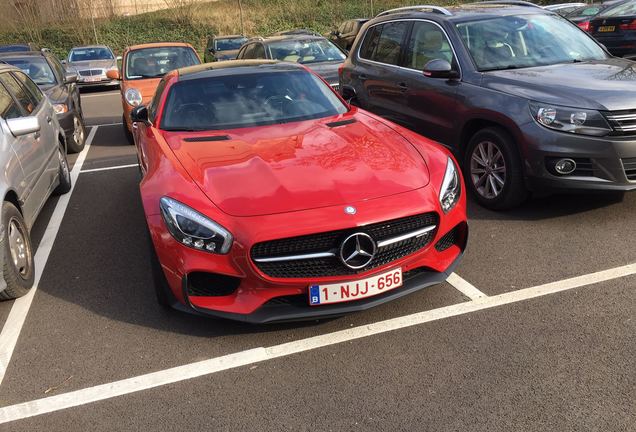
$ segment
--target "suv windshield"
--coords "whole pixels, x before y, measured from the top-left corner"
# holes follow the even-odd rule
[[[457,29],[465,45],[469,50],[478,70],[485,71],[533,67],[553,64],[607,59],[607,55],[600,46],[573,24],[560,16],[539,14],[539,15],[507,16],[477,21],[465,22],[456,24]]]
[[[285,40],[276,42],[272,42],[268,44],[272,59],[290,62],[295,62],[305,64],[332,61],[344,61],[345,55],[332,43],[325,39],[318,39],[314,40]]]
[[[204,78],[182,81],[173,85],[166,100],[161,126],[162,130],[178,130],[182,131],[227,129],[285,123],[326,117],[345,113],[347,108],[328,86],[315,76],[307,71],[274,71],[270,71],[251,74]]]
[[[232,38],[228,39],[215,39],[215,48],[217,51],[238,50],[247,40],[247,38]]]
[[[114,57],[111,51],[107,48],[101,47],[95,48],[77,48],[70,51],[69,58],[69,62],[91,61],[100,60],[113,60]]]
[[[199,64],[200,62],[194,51],[188,47],[159,47],[155,48],[145,48],[132,51],[127,55],[125,71],[125,78],[130,80],[148,78],[158,78],[175,69]]]
[[[17,67],[30,77],[37,85],[52,85],[57,83],[54,73],[49,64],[44,58],[11,58],[9,59],[2,59],[2,61],[9,64]]]

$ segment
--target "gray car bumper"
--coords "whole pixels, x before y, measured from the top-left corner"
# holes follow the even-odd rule
[[[524,137],[523,150],[525,157],[525,168],[528,187],[533,190],[538,191],[545,189],[586,190],[604,190],[625,191],[636,190],[636,178],[625,168],[636,161],[636,137],[592,137],[552,131],[533,122],[525,125],[522,131]],[[551,168],[553,162],[562,158],[569,158],[577,161],[577,171],[568,175],[558,175]]]

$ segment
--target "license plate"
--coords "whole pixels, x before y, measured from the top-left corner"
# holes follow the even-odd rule
[[[371,297],[402,286],[402,270],[399,268],[381,274],[357,281],[320,285],[311,285],[309,288],[309,302],[311,306],[315,306],[329,304],[358,300],[364,298]]]
[[[101,81],[101,77],[99,76],[96,76],[92,77],[87,77],[83,80],[86,82],[96,82]]]
[[[615,30],[615,26],[599,26],[598,28],[598,32],[614,32]]]

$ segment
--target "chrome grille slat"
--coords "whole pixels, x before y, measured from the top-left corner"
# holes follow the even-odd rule
[[[633,135],[636,130],[636,110],[625,110],[623,111],[607,112],[603,113],[606,119],[614,131],[614,135]]]

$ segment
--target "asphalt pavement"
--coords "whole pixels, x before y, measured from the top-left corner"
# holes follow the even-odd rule
[[[533,199],[515,211],[496,213],[469,202],[470,236],[468,249],[454,279],[368,311],[326,321],[256,326],[193,316],[163,309],[156,304],[151,283],[145,223],[139,197],[135,151],[123,135],[119,92],[84,92],[82,102],[92,141],[88,151],[72,158],[78,179],[69,198],[50,200],[33,229],[34,243],[42,249],[51,248],[32,302],[0,302],[0,376],[0,431],[218,430],[223,431],[636,431],[636,194],[562,195]],[[17,334],[14,348],[6,343],[7,335]],[[18,318],[21,310],[27,315],[22,325]]]

